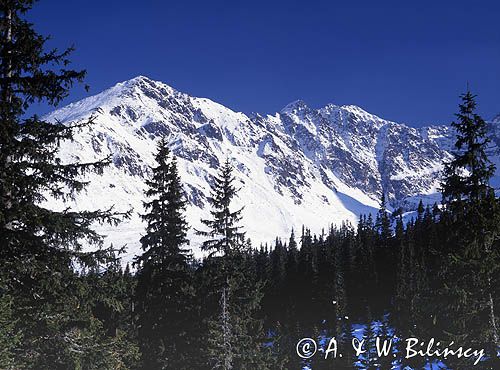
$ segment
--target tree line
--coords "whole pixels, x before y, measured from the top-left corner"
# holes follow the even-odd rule
[[[351,352],[330,362],[318,356],[306,361],[297,356],[295,345],[302,337],[335,338],[348,346],[356,323],[368,323],[362,331],[369,343],[375,334],[371,322],[382,319],[384,336],[392,329],[400,336],[432,337],[487,349],[489,355],[475,368],[494,369],[499,367],[497,352],[500,347],[498,320],[500,249],[500,207],[490,180],[496,170],[486,154],[489,142],[486,123],[476,112],[475,96],[468,92],[462,96],[454,128],[457,136],[452,160],[445,164],[442,186],[442,202],[431,207],[420,204],[412,220],[405,220],[401,211],[388,212],[384,194],[377,215],[361,215],[356,226],[346,223],[330,227],[316,236],[307,227],[292,231],[286,241],[278,238],[271,244],[253,248],[241,225],[242,209],[234,209],[233,201],[237,194],[230,157],[221,163],[212,183],[210,214],[197,234],[203,238],[204,259],[194,259],[187,236],[189,227],[184,215],[187,204],[175,157],[169,152],[167,139],[160,138],[145,195],[143,218],[146,228],[140,242],[143,250],[130,266],[122,267],[120,248],[103,245],[103,238],[91,228],[96,222],[114,225],[131,215],[109,209],[78,212],[70,209],[55,211],[41,206],[46,198],[71,199],[87,187],[82,175],[91,172],[101,173],[110,161],[109,157],[93,163],[66,163],[57,158],[59,142],[72,139],[75,131],[92,129],[93,119],[69,125],[45,122],[37,116],[26,117],[30,105],[41,101],[55,106],[66,97],[73,84],[84,80],[85,72],[68,69],[71,50],[45,50],[46,37],[39,35],[25,18],[34,0],[6,0],[0,2],[0,360],[0,369],[270,369],[336,369],[341,368],[390,369],[394,362],[416,369],[423,368],[431,359],[379,358],[369,355],[357,359]],[[471,369],[466,359],[449,358],[445,361],[451,369]],[[95,247],[91,252],[83,249],[84,242]]]

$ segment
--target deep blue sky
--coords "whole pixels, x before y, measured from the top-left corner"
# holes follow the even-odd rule
[[[347,0],[343,1],[325,0],[294,1],[262,0],[243,1],[197,0],[130,1],[92,0],[81,1],[41,0],[29,15],[41,33],[52,35],[51,46],[63,47],[74,44],[78,50],[73,54],[74,67],[87,68],[90,93],[96,93],[120,81],[140,75],[163,81],[179,90],[195,96],[208,97],[233,109],[246,112],[274,113],[292,100],[301,99],[314,108],[330,102],[337,104],[355,104],[382,117],[415,125],[450,122],[456,109],[459,94],[465,90],[467,81],[479,98],[479,110],[487,119],[500,112],[500,0],[373,1]],[[68,102],[87,96],[81,87],[73,91]]]

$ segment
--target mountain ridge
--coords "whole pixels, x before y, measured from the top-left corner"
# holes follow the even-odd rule
[[[319,233],[323,228],[346,221],[355,223],[359,213],[375,212],[382,192],[386,194],[391,206],[411,211],[421,197],[430,202],[435,200],[443,161],[449,159],[454,135],[449,126],[439,125],[416,128],[380,118],[354,105],[339,106],[331,103],[319,109],[311,108],[301,100],[293,101],[275,114],[247,114],[234,111],[207,98],[192,97],[165,84],[142,76],[137,76],[94,95],[63,107],[47,115],[44,119],[66,123],[95,116],[93,128],[77,134],[73,143],[63,142],[60,155],[65,160],[95,160],[111,154],[114,162],[102,177],[90,176],[91,183],[88,192],[77,197],[72,207],[97,208],[113,204],[135,210],[132,219],[115,230],[103,227],[98,230],[109,235],[106,241],[120,245],[128,243],[130,256],[136,253],[143,226],[137,214],[141,213],[145,178],[154,162],[155,141],[161,136],[166,136],[174,153],[177,157],[189,204],[187,218],[193,227],[200,227],[199,218],[207,216],[211,182],[220,163],[227,157],[234,163],[237,185],[243,189],[235,206],[245,206],[244,223],[254,244],[270,242],[277,236],[286,238],[292,228],[298,229],[304,224]],[[50,207],[63,207],[56,202],[50,202]],[[193,234],[193,244],[199,243]]]

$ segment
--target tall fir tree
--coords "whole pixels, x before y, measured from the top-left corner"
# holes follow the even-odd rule
[[[158,165],[152,169],[152,178],[146,181],[148,188],[144,195],[151,200],[144,203],[144,208],[149,212],[141,217],[147,224],[146,233],[141,239],[141,243],[144,253],[138,257],[138,262],[142,264],[149,262],[153,264],[162,264],[167,257],[174,264],[186,264],[191,258],[191,250],[185,246],[189,244],[186,237],[188,228],[184,213],[187,204],[178,171],[176,158],[171,155],[166,138],[160,138],[155,159]]]
[[[392,235],[391,222],[390,217],[388,213],[385,193],[383,193],[381,197],[379,210],[377,214],[376,223],[376,228],[379,233],[383,243],[387,243]]]
[[[177,168],[176,159],[171,156],[166,139],[162,138],[159,142],[155,158],[158,165],[152,169],[151,179],[147,181],[148,188],[145,194],[148,199],[144,204],[147,213],[141,217],[147,224],[146,233],[141,239],[143,254],[136,259],[138,267],[137,307],[139,340],[142,352],[143,368],[152,370],[165,368],[188,369],[193,335],[191,310],[194,291],[190,266],[191,256],[190,251],[186,246],[188,242],[186,238],[188,227],[184,214],[186,206],[186,202]]]
[[[391,220],[391,216],[387,209],[387,206],[385,193],[383,193],[381,197],[379,212],[378,210],[375,224],[378,235],[378,242],[375,252],[376,266],[380,279],[377,296],[380,306],[379,308],[374,307],[374,313],[381,309],[389,302],[390,302],[395,291],[396,280],[397,278],[395,269],[393,268],[397,263],[397,251],[394,247]]]
[[[214,177],[213,181],[212,194],[209,200],[211,207],[211,218],[201,220],[204,225],[210,230],[206,231],[197,231],[198,235],[209,238],[203,242],[202,249],[211,253],[221,253],[228,255],[237,250],[244,248],[245,244],[245,233],[241,231],[241,226],[237,225],[241,220],[242,208],[234,211],[230,209],[232,202],[238,191],[234,185],[233,167],[228,157],[220,169],[219,175]]]
[[[453,158],[445,167],[445,174],[442,186],[443,203],[449,207],[454,208],[464,204],[465,201],[474,202],[488,197],[492,190],[489,182],[495,171],[495,166],[488,158],[487,151],[490,140],[487,136],[487,124],[476,112],[476,104],[475,97],[469,90],[461,96],[462,103],[459,106],[459,113],[456,114],[457,121],[452,123],[452,127],[456,130],[456,134],[455,151],[453,153]]]
[[[69,163],[61,161],[57,156],[59,144],[62,140],[72,140],[75,130],[91,124],[93,120],[67,125],[43,121],[37,116],[29,116],[28,109],[34,103],[40,102],[55,106],[66,97],[73,84],[84,80],[85,72],[68,69],[70,50],[45,50],[47,38],[38,34],[26,19],[26,14],[33,6],[35,0],[5,0],[0,3],[0,245],[1,274],[5,277],[6,294],[12,298],[13,315],[18,318],[15,330],[23,335],[16,348],[16,368],[56,369],[69,368],[86,360],[89,365],[110,360],[103,343],[114,339],[98,337],[86,340],[100,324],[92,316],[92,300],[84,302],[83,293],[90,289],[74,268],[84,269],[98,260],[105,260],[109,253],[105,249],[91,254],[81,251],[83,241],[100,246],[103,239],[91,227],[94,222],[118,222],[117,215],[107,210],[86,211],[80,212],[69,209],[56,212],[41,205],[48,197],[66,201],[85,188],[86,183],[79,176],[92,171],[102,172],[107,160],[90,163]],[[87,344],[93,341],[93,354]]]
[[[238,191],[234,185],[233,167],[228,157],[214,180],[210,202],[212,207],[210,219],[201,220],[203,224],[208,227],[208,231],[198,231],[198,234],[208,238],[203,244],[202,249],[210,253],[204,264],[205,277],[203,287],[205,299],[204,309],[208,317],[207,324],[208,343],[204,349],[205,357],[212,368],[228,370],[233,369],[269,369],[278,368],[272,356],[272,348],[263,346],[267,340],[263,327],[263,322],[256,317],[262,298],[262,283],[252,267],[252,254],[240,225],[242,209],[231,211],[232,202]]]
[[[496,168],[489,160],[487,155],[489,139],[487,135],[487,124],[476,112],[475,96],[469,91],[462,95],[456,122],[452,123],[457,135],[452,159],[445,167],[445,174],[442,186],[444,211],[440,218],[444,226],[442,230],[446,236],[445,244],[438,249],[442,258],[440,277],[446,282],[441,290],[448,298],[441,307],[442,312],[440,325],[449,326],[447,330],[453,337],[486,346],[494,353],[500,345],[496,300],[498,296],[498,277],[500,270],[500,211],[499,202],[489,182]]]

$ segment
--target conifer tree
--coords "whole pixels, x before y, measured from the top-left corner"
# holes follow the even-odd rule
[[[286,272],[285,267],[286,269],[286,256],[287,252],[285,247],[280,239],[276,237],[275,248],[270,252],[272,271],[272,277],[273,283],[278,287],[276,288],[281,289],[285,281]]]
[[[79,349],[88,347],[85,356],[75,356],[74,363],[74,368],[101,368],[108,369],[113,368],[136,369],[139,362],[140,355],[135,333],[131,324],[132,320],[129,302],[133,297],[130,293],[130,288],[122,270],[120,254],[124,252],[123,248],[115,250],[112,244],[109,250],[111,255],[108,261],[96,264],[82,274],[82,278],[88,291],[84,301],[92,302],[93,330],[78,338]],[[102,349],[94,345],[99,341],[103,342]]]
[[[390,238],[392,234],[390,217],[387,211],[387,207],[386,200],[384,192],[381,197],[380,206],[379,210],[377,214],[376,225],[378,231],[381,237],[382,241],[386,242]]]
[[[441,325],[449,327],[447,331],[452,333],[453,337],[481,344],[489,343],[490,349],[493,353],[500,345],[497,311],[495,304],[495,290],[498,285],[498,277],[500,270],[500,212],[499,203],[489,182],[495,170],[495,166],[489,161],[487,154],[489,139],[487,135],[487,124],[476,112],[475,96],[468,91],[462,95],[456,122],[452,122],[457,134],[453,158],[445,167],[445,175],[442,185],[444,211],[441,218],[447,238],[444,247],[438,248],[443,259],[440,277],[448,283],[442,288],[448,299],[444,308],[447,318],[442,318]]]
[[[363,331],[363,338],[365,342],[364,348],[366,352],[359,356],[358,360],[363,369],[370,370],[374,370],[378,369],[377,363],[378,359],[376,349],[376,335],[374,331],[371,313],[368,311],[367,316],[367,322],[366,326]]]
[[[371,215],[367,216],[360,216],[357,229],[356,238],[357,247],[354,253],[354,263],[357,274],[352,283],[352,287],[354,292],[364,291],[364,294],[356,294],[352,297],[351,301],[353,309],[360,315],[364,315],[367,307],[372,304],[377,293],[377,286],[379,283],[379,275],[375,263],[375,246],[377,241],[378,235],[374,228],[373,221]]]
[[[462,103],[459,106],[459,113],[455,114],[458,120],[452,123],[452,127],[456,130],[456,135],[455,150],[453,153],[453,159],[445,167],[445,177],[442,185],[443,197],[443,203],[450,207],[455,208],[463,204],[464,201],[474,202],[488,197],[492,189],[489,184],[489,180],[493,175],[495,171],[495,165],[488,159],[487,150],[490,140],[487,136],[487,124],[476,112],[476,104],[475,97],[469,90],[461,96]]]
[[[214,177],[214,183],[212,189],[212,194],[209,200],[212,207],[211,211],[211,219],[205,219],[201,220],[204,225],[208,227],[209,231],[196,231],[200,235],[208,238],[203,244],[202,249],[211,253],[221,253],[228,255],[237,250],[244,248],[245,244],[245,233],[241,231],[241,226],[238,225],[242,218],[241,214],[243,209],[232,211],[230,207],[234,198],[237,194],[237,190],[234,184],[233,168],[229,158],[226,158],[218,176]]]
[[[417,209],[417,219],[420,223],[422,221],[425,209],[423,204],[422,200],[420,200]]]
[[[204,264],[206,276],[203,286],[206,304],[203,305],[209,317],[207,324],[208,330],[208,344],[204,350],[207,360],[214,369],[272,369],[276,364],[271,355],[271,349],[264,346],[266,339],[263,329],[262,321],[255,316],[260,306],[262,295],[262,283],[258,277],[251,273],[251,260],[252,254],[245,240],[240,222],[242,209],[231,211],[232,202],[237,193],[234,183],[233,169],[228,157],[214,180],[210,202],[212,206],[211,219],[201,220],[208,227],[209,231],[198,231],[198,234],[209,238],[203,244],[202,249],[208,251],[209,255]]]
[[[83,301],[81,294],[88,289],[73,267],[83,269],[99,260],[104,260],[109,253],[105,250],[89,254],[81,251],[83,241],[99,246],[103,240],[90,226],[95,222],[117,222],[117,214],[99,210],[79,212],[69,209],[54,212],[41,204],[50,197],[66,201],[85,188],[86,183],[78,176],[93,171],[101,172],[107,160],[90,163],[66,163],[57,158],[60,140],[72,140],[75,130],[91,124],[92,120],[67,125],[45,122],[37,116],[29,116],[27,112],[31,104],[40,102],[55,106],[64,99],[75,82],[82,82],[86,72],[68,69],[71,50],[46,50],[45,45],[47,38],[38,34],[26,19],[26,14],[33,6],[35,0],[9,0],[0,2],[0,253],[1,269],[6,281],[6,291],[12,300],[13,315],[18,318],[15,330],[23,335],[14,351],[17,355],[15,367],[39,369],[69,367],[89,354],[78,338],[91,334],[95,321],[91,313],[90,303]],[[106,356],[105,351],[100,352],[102,342],[113,338],[93,338],[95,361],[106,360],[98,355]]]
[[[295,239],[295,233],[293,227],[290,235],[289,242],[288,246],[289,250],[294,251],[296,251],[298,247],[297,243]]]
[[[138,272],[138,285],[137,290],[139,335],[144,369],[161,369],[166,368],[187,369],[190,355],[190,336],[194,335],[190,331],[192,320],[190,310],[193,293],[192,276],[189,265],[191,257],[190,252],[186,247],[187,242],[186,235],[188,227],[184,214],[186,202],[178,173],[176,161],[170,154],[166,141],[163,137],[159,142],[155,158],[158,165],[152,169],[152,176],[146,183],[148,187],[145,194],[148,199],[144,204],[147,213],[141,217],[147,223],[146,234],[140,239],[144,253],[137,258]]]
[[[147,224],[146,233],[141,239],[141,243],[144,253],[138,257],[138,263],[143,264],[147,263],[154,264],[163,264],[166,258],[170,258],[169,263],[185,265],[191,257],[190,250],[185,246],[189,243],[186,238],[188,227],[184,214],[187,203],[178,173],[176,157],[171,156],[166,139],[162,138],[159,142],[157,152],[155,156],[158,166],[152,169],[152,178],[146,181],[148,188],[144,195],[151,200],[144,203],[144,208],[149,212],[141,217]]]
[[[391,299],[396,289],[396,272],[393,266],[397,265],[397,251],[394,247],[390,215],[387,209],[385,193],[381,195],[380,208],[377,214],[375,226],[378,234],[378,244],[375,251],[376,267],[380,279],[379,283],[379,291],[377,295],[378,303],[382,306],[386,305]]]
[[[287,299],[286,312],[283,312],[283,309],[277,309],[280,318],[286,316],[289,318],[295,314],[296,310],[297,298],[300,294],[297,292],[300,282],[298,262],[299,264],[299,252],[297,243],[295,239],[295,233],[293,228],[289,240],[288,249],[286,255],[285,271],[286,281],[286,285],[281,290]],[[279,296],[279,294],[274,293],[273,297]],[[275,282],[274,277],[272,277],[270,281]]]

